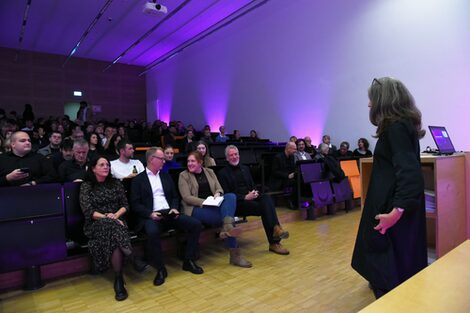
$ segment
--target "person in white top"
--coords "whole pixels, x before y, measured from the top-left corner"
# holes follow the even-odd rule
[[[136,159],[132,159],[134,154],[134,149],[132,144],[125,140],[121,140],[118,145],[117,148],[119,152],[119,158],[111,162],[111,173],[114,178],[122,180],[123,179],[129,179],[134,177],[138,174],[144,171],[144,167],[141,161]]]

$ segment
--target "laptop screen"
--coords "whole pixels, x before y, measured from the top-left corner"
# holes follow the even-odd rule
[[[441,154],[451,154],[455,152],[455,149],[453,145],[449,135],[445,127],[439,126],[429,126],[429,129],[438,149]]]

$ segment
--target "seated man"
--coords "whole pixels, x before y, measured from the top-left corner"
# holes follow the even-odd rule
[[[336,152],[337,149],[336,146],[331,143],[331,137],[328,135],[323,135],[322,139],[322,143],[328,145],[329,149],[329,154],[333,154],[332,155]]]
[[[83,139],[79,139],[73,143],[73,160],[64,161],[59,167],[59,175],[61,182],[82,182],[85,177],[86,172],[88,167],[88,161],[87,157],[89,149],[88,142]]]
[[[131,189],[131,210],[137,215],[138,219],[136,231],[144,229],[148,237],[146,245],[146,251],[149,257],[149,262],[158,270],[153,282],[157,286],[163,284],[167,275],[162,256],[160,237],[160,232],[170,228],[176,228],[181,231],[187,232],[187,241],[183,265],[183,270],[196,274],[203,274],[203,269],[197,265],[195,261],[198,249],[198,245],[199,237],[202,225],[198,220],[188,216],[183,215],[179,215],[179,200],[176,188],[169,174],[160,171],[165,161],[164,157],[164,153],[161,148],[153,147],[146,151],[147,166],[146,170],[138,175],[132,180]]]
[[[225,143],[229,139],[225,134],[225,126],[220,126],[219,129],[219,136],[218,134],[214,142],[221,143]]]
[[[295,175],[295,162],[294,155],[297,150],[296,144],[293,142],[288,142],[285,147],[285,151],[276,155],[273,160],[271,175],[269,183],[269,186],[272,191],[287,189],[287,188],[292,189],[291,196],[289,200],[289,208],[294,209],[297,202],[297,197]]]
[[[73,159],[73,142],[70,138],[66,138],[61,142],[60,147],[60,152],[59,154],[51,155],[51,158],[53,162],[54,169],[57,171],[59,167],[64,161],[71,160]]]
[[[125,140],[121,140],[117,145],[117,149],[119,152],[119,158],[110,162],[111,166],[111,173],[113,177],[120,180],[133,178],[145,170],[143,165],[141,161],[136,159],[132,159],[134,156],[134,149],[133,145],[129,142]]]
[[[279,223],[274,204],[270,196],[265,194],[260,195],[256,189],[250,171],[248,167],[239,163],[240,159],[238,148],[233,145],[228,145],[225,150],[225,154],[229,165],[221,170],[218,175],[220,183],[225,193],[234,193],[236,196],[236,203],[237,203],[235,215],[240,216],[261,216],[263,225],[269,244],[269,251],[283,255],[289,254],[289,251],[280,244],[281,239],[285,239],[289,236],[288,232],[283,230]]]
[[[56,173],[53,167],[51,160],[47,159],[42,155],[35,153],[31,151],[31,141],[29,135],[22,131],[16,131],[11,136],[11,151],[0,155],[0,186],[23,186],[34,185],[44,183],[48,183],[56,181]]]
[[[60,145],[62,141],[62,135],[59,131],[54,131],[50,133],[49,138],[49,144],[46,146],[38,150],[37,153],[41,154],[46,157],[60,153]]]
[[[349,150],[350,145],[349,144],[347,141],[342,141],[344,142],[341,142],[339,150],[336,151],[334,156],[337,158],[349,158],[353,157],[353,152]]]

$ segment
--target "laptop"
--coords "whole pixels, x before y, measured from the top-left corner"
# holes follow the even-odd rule
[[[429,126],[429,129],[439,151],[439,154],[452,154],[456,151],[453,145],[449,135],[445,127],[441,126]]]

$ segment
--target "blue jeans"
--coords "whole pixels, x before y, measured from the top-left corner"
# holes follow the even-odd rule
[[[224,195],[224,200],[220,206],[221,207],[202,206],[204,207],[194,207],[192,213],[191,217],[198,219],[202,223],[211,227],[220,227],[223,223],[223,219],[227,216],[234,217],[235,212],[236,208],[236,195],[232,193],[228,193]],[[224,239],[225,245],[230,248],[237,248],[238,246],[236,239],[237,238],[229,237]]]

